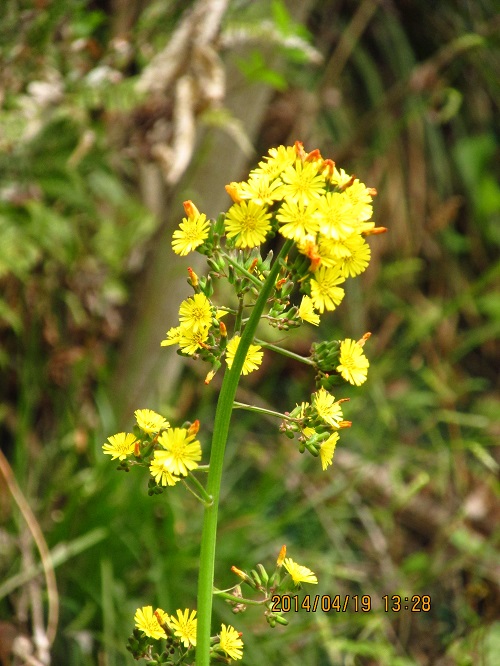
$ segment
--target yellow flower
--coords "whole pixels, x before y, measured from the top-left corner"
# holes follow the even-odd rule
[[[350,200],[344,192],[327,192],[317,203],[317,210],[316,214],[318,221],[320,233],[335,240],[342,239],[351,234],[356,230],[358,220],[352,204]]]
[[[353,277],[363,272],[369,264],[371,253],[370,247],[360,235],[354,234],[343,241],[343,244],[349,254],[341,258],[338,263],[344,277]]]
[[[220,647],[231,659],[238,660],[242,658],[243,654],[242,650],[243,646],[243,642],[240,637],[240,634],[230,625],[227,626],[222,624],[220,635]]]
[[[234,203],[240,203],[242,200],[241,191],[241,187],[242,183],[236,182],[233,181],[225,186],[226,191],[229,195]]]
[[[304,321],[306,321],[314,325],[318,326],[320,322],[320,317],[314,310],[313,302],[309,296],[304,295],[301,301],[298,311],[298,316]]]
[[[320,197],[325,191],[325,179],[318,171],[317,165],[313,163],[303,163],[298,159],[294,165],[286,168],[281,174],[281,178],[284,184],[280,191],[282,198],[287,200],[306,205]]]
[[[161,346],[167,346],[179,343],[181,333],[181,329],[178,325],[178,327],[174,327],[170,328],[166,335],[167,336],[165,340],[161,341]]]
[[[300,565],[296,563],[290,558],[286,558],[284,561],[284,566],[290,575],[295,585],[299,585],[301,582],[314,584],[318,583],[316,575],[308,568],[304,566]]]
[[[341,261],[351,256],[351,250],[346,245],[347,240],[333,239],[320,234],[319,233],[318,242],[318,251],[321,258],[321,266],[333,268],[341,265]],[[351,238],[354,236],[352,235],[347,238]]]
[[[267,207],[251,200],[235,204],[230,209],[226,215],[225,222],[226,233],[228,238],[236,238],[235,243],[236,247],[241,248],[252,248],[257,246],[264,242],[268,233],[271,228],[270,220],[271,214],[267,212]]]
[[[111,455],[113,460],[117,458],[124,460],[130,454],[134,453],[136,438],[132,433],[121,432],[112,436],[108,437],[108,443],[103,444],[102,446],[104,454]]]
[[[170,470],[170,464],[168,460],[161,459],[157,458],[157,452],[155,452],[154,458],[151,462],[149,468],[151,476],[155,479],[156,483],[165,486],[174,486],[180,479],[180,477],[174,475]]]
[[[154,455],[155,461],[163,464],[164,469],[168,469],[172,474],[186,476],[189,470],[195,469],[198,465],[198,461],[201,460],[202,454],[200,442],[194,439],[196,434],[189,434],[188,430],[184,428],[172,428],[161,433],[158,439],[159,444],[163,447],[164,450],[157,450]]]
[[[179,308],[179,318],[182,334],[186,334],[188,331],[197,334],[200,330],[209,328],[212,321],[212,308],[209,299],[202,293],[198,293],[193,296],[183,301]]]
[[[291,146],[286,147],[282,145],[275,148],[271,148],[268,152],[268,156],[265,156],[263,161],[259,162],[258,167],[254,169],[252,173],[263,173],[268,175],[272,178],[277,177],[286,167],[293,166],[297,158],[297,154],[295,148]]]
[[[369,361],[364,354],[361,345],[357,342],[351,339],[346,339],[340,344],[339,364],[336,369],[346,381],[354,385],[358,386],[365,382],[367,375],[369,365]]]
[[[349,182],[352,182],[353,178],[351,175],[347,174],[342,167],[339,172],[336,166],[334,166],[332,174],[330,178],[331,182],[341,188],[343,188],[347,186]]]
[[[158,621],[161,625],[168,625],[169,620],[169,616],[168,615],[163,609],[159,608],[157,608],[154,613],[154,614]]]
[[[187,355],[193,355],[201,347],[206,347],[205,343],[209,336],[209,328],[203,328],[195,332],[187,328],[180,326],[169,329],[167,333],[167,338],[160,342],[161,346],[167,346],[175,344],[179,345],[181,352]]]
[[[154,639],[166,638],[166,634],[156,616],[153,612],[152,606],[147,606],[137,609],[134,618],[135,626],[147,636]],[[156,610],[162,612],[160,608]]]
[[[374,188],[368,188],[356,178],[349,186],[345,188],[345,194],[354,206],[358,220],[365,222],[371,219],[372,213],[372,197],[378,193]]]
[[[279,231],[284,237],[300,242],[304,242],[307,237],[311,235],[315,235],[319,228],[318,222],[314,214],[314,206],[307,206],[300,202],[289,201],[287,200],[282,205],[275,217],[281,224]]]
[[[180,639],[185,648],[193,647],[196,646],[196,634],[197,626],[196,611],[189,611],[189,609],[185,609],[184,614],[181,610],[177,610],[177,619],[172,615],[169,619],[169,626],[174,630],[174,635]]]
[[[240,183],[240,187],[239,194],[242,199],[250,199],[260,205],[271,205],[276,201],[281,199],[279,187],[283,184],[280,179],[271,179],[270,175],[253,173],[247,182]]]
[[[181,352],[188,355],[193,355],[201,347],[206,347],[205,343],[209,335],[209,329],[202,329],[196,332],[189,330],[185,330],[181,328],[178,342]]]
[[[321,447],[319,453],[322,466],[322,469],[325,470],[332,464],[333,460],[333,456],[335,451],[336,445],[339,439],[339,433],[334,431],[326,441],[322,442]]]
[[[210,226],[205,214],[200,214],[198,210],[191,201],[184,202],[184,207],[188,217],[183,219],[179,226],[179,229],[175,230],[173,234],[172,247],[175,253],[183,257],[197,248],[200,245],[208,238]]]
[[[262,364],[263,353],[259,345],[250,345],[249,349],[242,368],[242,375],[246,375],[255,370]],[[235,335],[228,344],[226,350],[226,361],[229,368],[231,368],[233,363],[236,352],[241,338],[239,335]]]
[[[335,401],[335,397],[329,393],[326,389],[320,388],[317,392],[313,394],[313,405],[319,417],[325,422],[333,427],[338,427],[339,423],[343,420],[343,416],[342,409],[339,403]]]
[[[159,432],[162,429],[166,429],[170,427],[170,425],[165,419],[165,418],[152,410],[148,409],[141,409],[134,412],[138,426],[144,432],[148,434]]]
[[[331,268],[321,267],[314,273],[314,278],[310,280],[311,296],[314,307],[322,314],[325,309],[332,311],[342,300],[344,296],[344,290],[336,285],[344,282],[345,279],[338,267]]]

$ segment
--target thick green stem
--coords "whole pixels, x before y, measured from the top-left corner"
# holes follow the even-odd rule
[[[210,468],[207,481],[206,491],[213,499],[213,504],[205,508],[201,544],[197,610],[198,612],[196,657],[196,666],[209,666],[213,586],[218,509],[224,456],[234,399],[245,359],[267,301],[271,294],[280,268],[280,262],[291,249],[293,242],[288,239],[277,257],[266,280],[262,285],[259,296],[243,332],[231,369],[226,369],[218,401],[215,417],[210,460]]]

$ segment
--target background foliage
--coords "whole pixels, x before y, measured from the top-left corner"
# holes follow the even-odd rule
[[[500,647],[498,555],[499,387],[498,383],[500,199],[499,173],[499,22],[493,2],[391,2],[335,0],[305,3],[230,1],[215,46],[226,72],[239,72],[248,91],[270,90],[257,131],[246,136],[247,118],[228,111],[237,89],[231,74],[223,102],[196,107],[197,144],[183,178],[147,194],[143,173],[161,174],[156,146],[176,139],[172,91],[146,96],[136,85],[147,65],[172,39],[194,2],[97,2],[57,0],[36,3],[8,0],[1,6],[0,210],[1,448],[43,531],[55,561],[60,607],[59,631],[53,647],[53,664],[130,663],[124,648],[136,606],[153,603],[172,609],[195,604],[200,508],[178,490],[150,499],[140,474],[119,475],[101,454],[106,436],[125,428],[115,390],[118,376],[122,393],[134,391],[122,363],[129,343],[145,361],[152,352],[132,333],[138,316],[148,328],[154,321],[140,314],[140,288],[155,260],[165,271],[174,265],[167,238],[180,219],[182,198],[209,198],[194,177],[200,164],[228,170],[227,181],[240,179],[269,146],[301,140],[378,189],[374,218],[390,232],[372,241],[372,265],[319,335],[357,337],[371,329],[369,381],[344,409],[354,426],[342,436],[333,473],[325,474],[276,435],[276,423],[248,417],[235,419],[224,486],[217,579],[220,588],[235,584],[229,567],[273,562],[283,542],[292,556],[319,574],[318,594],[371,594],[374,610],[369,613],[297,613],[288,629],[271,631],[253,609],[236,618],[219,602],[215,611],[243,632],[247,664],[491,664]],[[15,578],[40,558],[4,478],[0,476],[0,658],[5,662],[14,635],[31,636],[33,594],[46,601],[43,578]],[[170,373],[170,393],[147,384],[134,408],[151,407],[174,421],[199,417],[207,447],[218,386],[202,387],[205,370],[189,362]],[[312,377],[292,363],[274,359],[242,388],[244,400],[287,410],[312,391]],[[384,613],[380,600],[384,594],[432,596],[432,613]],[[256,149],[237,170],[221,149],[220,128],[242,149],[251,140]],[[293,348],[306,354],[315,331],[293,336]],[[165,290],[151,290],[153,302],[165,300]],[[169,292],[175,310],[182,296]]]

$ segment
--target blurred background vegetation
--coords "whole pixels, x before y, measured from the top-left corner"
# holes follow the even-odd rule
[[[239,414],[233,425],[224,482],[216,580],[221,589],[236,583],[229,567],[273,563],[284,542],[291,556],[319,574],[318,594],[371,595],[372,612],[291,613],[289,627],[270,630],[257,610],[234,618],[226,605],[215,602],[216,619],[234,623],[243,634],[246,664],[331,665],[496,664],[500,650],[499,489],[500,187],[499,183],[500,19],[495,1],[351,0],[3,0],[0,17],[0,664],[49,663],[39,638],[48,621],[52,664],[133,664],[125,648],[136,607],[154,603],[170,611],[195,605],[201,508],[180,489],[149,499],[142,474],[119,475],[100,449],[107,436],[130,427],[134,408],[150,407],[177,423],[199,417],[207,452],[218,385],[202,386],[206,370],[158,346],[186,294],[186,263],[171,253],[169,237],[183,215],[182,201],[189,198],[212,217],[230,205],[223,184],[243,177],[269,147],[301,140],[378,190],[374,218],[390,232],[371,240],[373,258],[369,270],[351,285],[343,305],[321,324],[320,337],[358,337],[371,330],[369,379],[344,410],[354,427],[342,434],[333,470],[325,473],[277,434],[277,423]],[[285,411],[311,394],[314,378],[293,363],[268,358],[268,365],[242,383],[242,398]],[[431,595],[431,613],[383,612],[382,595]],[[47,586],[40,562],[46,560],[41,533],[51,553],[58,587]],[[306,354],[317,331],[295,333],[289,344]]]

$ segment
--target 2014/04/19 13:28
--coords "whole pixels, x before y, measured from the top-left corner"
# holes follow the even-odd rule
[[[274,595],[271,599],[271,611],[284,613],[301,611],[310,612],[329,612],[334,611],[338,612],[355,611],[368,612],[372,610],[371,595],[337,595],[333,596],[327,595],[307,595],[301,600],[298,595],[284,595]],[[427,595],[414,595],[410,597],[403,597],[399,595],[385,595],[382,597],[384,612],[399,612],[403,610],[414,612],[429,612],[431,608],[431,597]]]

